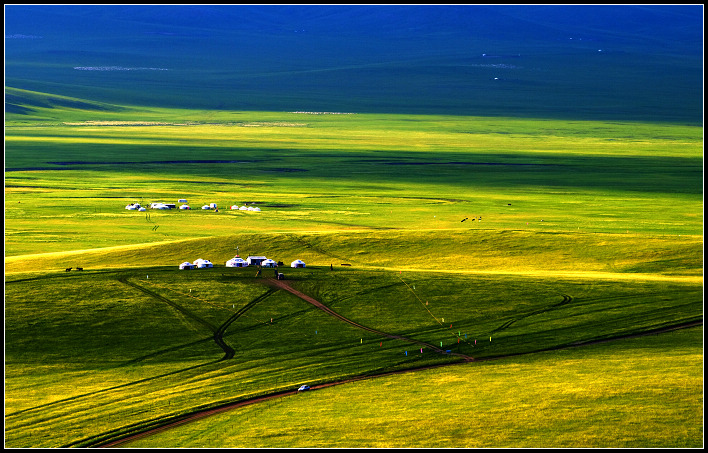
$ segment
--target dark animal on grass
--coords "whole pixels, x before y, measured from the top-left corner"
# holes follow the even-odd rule
[[[66,268],[65,270],[66,272],[70,272],[72,268]]]

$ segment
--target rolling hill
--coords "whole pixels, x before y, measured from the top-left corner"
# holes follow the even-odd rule
[[[702,6],[252,5],[6,5],[5,170],[5,443],[9,448],[128,447],[414,447],[637,447],[701,447],[703,431],[703,261]],[[278,268],[231,268],[224,263],[236,254],[266,256],[282,263]],[[126,209],[176,200],[192,209]],[[209,258],[214,267],[183,271],[179,263]],[[307,267],[289,267],[294,259],[304,259]]]
[[[610,6],[562,7],[367,5],[281,6],[160,6],[154,5],[36,6],[6,6],[6,86],[112,103],[212,109],[291,111],[295,110],[515,116],[701,122],[702,30],[698,6]]]

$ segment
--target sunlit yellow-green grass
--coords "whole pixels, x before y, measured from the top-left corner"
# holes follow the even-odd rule
[[[294,270],[282,269],[291,285],[320,300],[347,317],[375,329],[423,342],[422,346],[360,330],[323,313],[286,292],[269,291],[252,269],[219,268],[182,272],[173,267],[154,267],[17,274],[7,277],[5,321],[6,445],[17,447],[40,446],[94,446],[198,410],[271,392],[295,389],[302,383],[314,384],[432,364],[455,363],[459,358],[437,353],[426,345],[430,344],[481,359],[541,351],[696,321],[701,318],[701,288],[699,282],[577,279],[507,275],[453,274],[347,268],[336,270],[323,266]],[[214,341],[217,330],[234,353],[232,357]],[[669,361],[651,365],[674,373]]]
[[[400,367],[411,367],[398,358],[404,342],[387,339],[385,347],[373,347],[378,336],[341,323],[285,292],[275,293],[253,279],[252,269],[232,269],[232,279],[221,279],[221,270],[184,272],[148,269],[145,275],[140,271],[77,274],[68,280],[45,275],[25,276],[7,283],[5,382],[6,395],[5,442],[10,447],[45,447],[76,446],[136,430],[195,410],[298,386],[303,382],[325,382]],[[214,335],[222,327],[224,343],[234,350],[232,358],[214,342]],[[426,364],[457,360],[433,353],[427,358],[410,362]],[[139,291],[131,284],[140,285],[163,298]]]
[[[703,432],[703,402],[702,327],[689,330],[574,349],[475,363],[366,380],[318,390],[234,410],[178,427],[124,445],[131,448],[158,447],[268,448],[299,447],[341,448],[352,447],[391,448],[656,448],[701,448]]]
[[[210,112],[168,109],[129,108],[121,111],[41,110],[34,122],[16,115],[6,123],[5,234],[6,256],[203,237],[217,237],[240,232],[304,231],[477,229],[481,228],[544,231],[671,234],[696,235],[702,233],[702,128],[662,124],[411,115],[315,115],[287,112]],[[173,202],[186,197],[193,211],[125,211],[127,203]],[[233,204],[260,206],[261,213],[230,211]],[[221,212],[200,211],[202,205],[216,202]]]
[[[93,270],[101,269],[160,266],[176,267],[183,262],[204,258],[221,267],[238,253],[245,257],[249,255],[264,255],[288,264],[296,259],[304,259],[309,265],[322,266],[349,264],[356,268],[430,272],[524,274],[554,277],[562,275],[587,279],[600,278],[672,279],[701,282],[703,265],[702,255],[703,241],[701,236],[570,233],[548,233],[529,231],[479,230],[378,231],[255,233],[234,234],[220,237],[157,242],[143,245],[127,245],[74,251],[42,253],[5,258],[6,272],[63,272],[65,268],[80,267]]]
[[[254,269],[226,269],[223,263],[235,255],[265,255],[279,261],[306,260],[309,268],[287,276],[291,285],[366,325],[489,358],[530,352],[700,320],[703,265],[702,128],[672,124],[408,115],[316,115],[288,112],[197,111],[123,106],[119,109],[93,110],[37,108],[31,115],[10,115],[5,124],[5,232],[6,446],[93,446],[203,408],[298,386],[426,364],[455,362],[453,356],[402,356],[402,341],[375,343],[376,335],[339,322],[285,292],[272,292],[255,280]],[[702,437],[702,349],[697,329],[619,343],[516,357],[340,386],[231,412],[205,425],[191,425],[142,442],[162,442],[161,446],[361,446],[410,447],[543,446],[636,447],[696,446]],[[494,333],[495,342],[477,347],[459,343],[438,316],[475,335]],[[186,197],[192,211],[125,211],[127,203],[173,202]],[[191,273],[176,270],[179,262],[208,258],[217,268]],[[233,358],[214,341],[217,331],[237,353]],[[260,213],[230,210],[233,204],[261,207]],[[199,208],[216,201],[220,212]]]

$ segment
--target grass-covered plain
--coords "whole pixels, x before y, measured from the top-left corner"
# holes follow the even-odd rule
[[[219,417],[194,435],[191,427],[164,433],[154,441],[168,446],[251,446],[253,437],[262,437],[261,446],[550,446],[547,439],[557,439],[555,446],[695,446],[700,444],[702,378],[700,329],[569,351],[556,349],[702,320],[703,264],[702,128],[693,126],[651,123],[379,114],[321,115],[286,112],[203,111],[106,105],[15,90],[7,91],[32,106],[32,114],[9,114],[6,119],[5,226],[5,442],[8,447],[93,446],[202,409],[300,386],[427,365],[456,363],[460,360],[361,330],[332,318],[291,294],[264,286],[253,270],[224,268],[224,262],[235,255],[264,255],[287,263],[301,257],[309,268],[285,271],[289,284],[363,325],[483,359],[524,355],[424,372],[435,378],[418,385],[418,373],[328,389],[332,406],[348,400],[347,412],[320,403],[314,414],[298,403],[317,400],[322,392],[223,415],[253,427],[214,441],[207,436],[225,423]],[[349,438],[330,426],[321,425],[322,437],[292,436],[306,423],[311,434],[319,414],[329,414],[341,426],[358,426]],[[126,203],[173,202],[187,197],[193,211],[125,211]],[[176,265],[202,257],[214,261],[215,269],[183,273]],[[259,205],[261,212],[230,211],[228,205]],[[395,394],[406,404],[393,410],[382,396]],[[367,412],[390,412],[391,420],[372,420]],[[653,426],[652,435],[637,436],[642,426]],[[219,212],[198,209],[217,201]],[[500,412],[489,404],[506,400]]]
[[[430,348],[365,332],[333,319],[287,293],[270,291],[252,269],[214,269],[188,272],[163,268],[145,268],[134,270],[85,271],[80,274],[19,275],[6,281],[6,439],[7,445],[60,446],[93,445],[191,412],[245,398],[356,376],[458,361],[454,356],[440,355]],[[286,272],[292,285],[322,300],[338,312],[366,326],[482,359],[549,350],[636,333],[700,319],[702,306],[701,284],[696,283],[486,276],[469,276],[330,268],[325,266]],[[668,372],[665,365],[643,362],[644,373]],[[218,331],[233,354],[219,348],[214,336]],[[681,423],[695,423],[695,412],[687,411]],[[521,378],[512,385],[535,385]],[[671,410],[679,411],[675,401],[666,401]],[[408,399],[412,396],[404,385],[400,390]],[[373,436],[371,442],[384,442]]]
[[[423,371],[356,382],[238,409],[125,444],[132,448],[151,448],[172,445],[195,448],[286,448],[290,446],[344,448],[355,445],[365,448],[576,448],[580,446],[588,448],[698,448],[702,447],[703,373],[702,328],[641,338],[499,360]]]
[[[407,230],[472,229],[700,235],[702,231],[702,128],[663,124],[412,115],[318,115],[295,113],[202,111],[128,108],[96,110],[37,108],[32,116],[10,115],[6,123],[5,182],[6,256],[72,250],[249,232],[352,230]],[[123,209],[127,203],[173,202],[186,197],[194,210],[140,213]],[[261,213],[230,211],[228,206],[248,203],[263,208]],[[219,213],[198,209],[213,201],[221,207]],[[16,95],[26,98],[39,95],[15,90]]]

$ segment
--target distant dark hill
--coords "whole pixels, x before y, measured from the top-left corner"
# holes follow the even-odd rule
[[[608,6],[346,5],[171,5],[6,5],[6,86],[122,105],[135,104],[214,109],[257,110],[309,110],[408,113],[435,113],[700,122],[702,117],[702,9],[700,5],[669,6]]]

